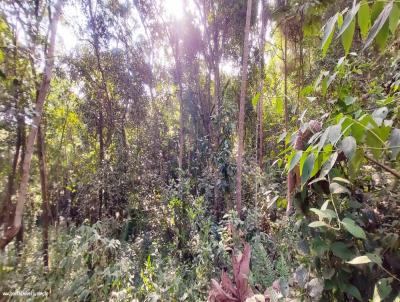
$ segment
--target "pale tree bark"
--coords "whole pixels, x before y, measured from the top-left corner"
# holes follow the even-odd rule
[[[185,142],[184,123],[184,109],[183,98],[182,75],[180,62],[179,49],[179,42],[178,40],[177,45],[176,57],[175,59],[177,78],[179,92],[178,90],[178,97],[180,110],[179,127],[179,152],[178,159],[179,173],[182,173],[183,168],[184,146]]]
[[[42,224],[43,228],[42,233],[43,243],[42,241],[43,264],[45,269],[48,269],[48,250],[49,246],[48,241],[48,234],[49,218],[50,210],[48,198],[48,188],[46,163],[45,150],[45,145],[44,147],[45,141],[44,134],[40,125],[38,126],[37,141],[37,151],[39,163],[40,177],[41,184],[42,204]]]
[[[13,224],[6,229],[0,241],[0,249],[4,249],[7,245],[16,235],[20,229],[22,224],[22,218],[28,187],[30,168],[36,137],[42,116],[44,103],[50,86],[54,63],[54,57],[56,34],[58,21],[62,10],[63,0],[58,0],[55,6],[52,20],[49,26],[50,38],[45,59],[45,64],[42,81],[38,93],[37,102],[35,108],[36,115],[34,116],[32,126],[27,141],[26,148],[26,152],[23,163],[22,176],[17,197],[16,209],[14,216]]]
[[[242,66],[241,86],[240,95],[239,109],[238,140],[238,148],[236,164],[237,162],[236,187],[236,209],[240,217],[241,215],[242,193],[242,168],[243,164],[244,142],[244,130],[245,108],[245,103],[247,80],[247,69],[249,53],[249,40],[250,24],[252,5],[252,0],[247,0],[246,23],[245,22],[244,39],[243,57]]]

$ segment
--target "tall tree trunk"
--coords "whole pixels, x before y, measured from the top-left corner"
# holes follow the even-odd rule
[[[222,108],[220,90],[220,68],[219,64],[220,58],[218,46],[215,45],[216,50],[214,66],[214,102],[216,110],[216,125],[215,129],[214,134],[215,135],[213,144],[214,144],[213,150],[216,156],[218,154],[221,136],[220,126],[221,124],[221,114]],[[220,174],[218,164],[213,165],[214,185],[214,205],[217,222],[220,220],[221,213],[223,209],[223,202],[221,199],[220,189],[217,184],[220,177]],[[218,43],[218,39],[214,38],[214,44]]]
[[[262,170],[263,160],[263,94],[265,79],[265,65],[264,58],[265,38],[266,28],[268,20],[267,21],[266,0],[261,0],[261,7],[262,11],[261,15],[261,19],[260,44],[260,72],[259,91],[260,97],[257,106],[257,131],[258,136],[256,139],[257,143],[257,147],[258,147],[256,156],[258,160],[258,165]]]
[[[98,126],[99,146],[99,164],[100,172],[103,176],[103,171],[102,172],[104,160],[104,139],[103,132],[104,124],[103,126],[104,121],[103,114],[103,109],[100,103],[99,117]],[[102,216],[102,210],[104,198],[103,182],[103,177],[102,175],[101,177],[101,182],[98,194],[99,201],[98,220],[100,220]]]
[[[179,153],[178,164],[180,172],[181,174],[183,167],[184,145],[185,141],[184,132],[184,109],[182,93],[182,83],[180,78],[179,76],[178,82],[179,90],[178,94],[180,110],[179,129]]]
[[[252,0],[247,0],[246,23],[245,22],[244,39],[243,57],[242,66],[241,87],[240,94],[238,132],[238,143],[237,164],[236,187],[236,209],[240,217],[241,215],[242,191],[242,168],[243,164],[244,142],[244,130],[245,108],[246,87],[247,83],[247,68],[249,53],[249,38],[250,24],[252,5]]]
[[[284,72],[284,104],[285,124],[285,130],[288,131],[289,118],[288,107],[288,101],[287,92],[288,94],[287,87],[287,79],[288,75],[287,64],[287,40],[286,23],[284,26]]]
[[[42,217],[43,229],[42,233],[43,239],[42,245],[43,251],[43,265],[46,270],[48,269],[48,249],[49,247],[48,242],[48,238],[49,216],[50,210],[48,198],[48,188],[46,166],[45,149],[45,145],[44,147],[45,142],[44,133],[42,133],[42,128],[39,124],[37,136],[37,150],[39,163],[40,175],[41,186],[42,202]]]
[[[107,86],[107,82],[104,69],[101,63],[100,47],[99,36],[97,25],[96,18],[93,11],[92,0],[89,0],[88,3],[89,8],[90,24],[92,29],[93,43],[96,60],[97,67],[100,73],[101,77],[101,88],[103,91],[106,101],[106,105],[103,104],[103,97],[100,105],[99,122],[98,130],[100,150],[100,168],[102,169],[104,164],[104,160],[105,150],[111,143],[112,135],[114,129],[113,120],[112,103],[110,95]],[[99,204],[98,219],[101,219],[102,215],[102,211],[103,205],[107,209],[108,193],[104,186],[104,177],[102,177],[101,184],[99,191]],[[104,141],[104,118],[106,118],[107,128],[106,137],[106,141]],[[104,117],[103,109],[106,109],[106,117]]]
[[[7,244],[16,236],[21,227],[23,211],[27,193],[29,178],[31,161],[35,142],[39,124],[40,124],[45,100],[49,89],[53,70],[54,60],[54,55],[57,25],[61,12],[63,0],[58,0],[55,6],[52,20],[50,24],[50,38],[49,45],[45,59],[45,64],[42,82],[38,94],[37,102],[35,108],[36,114],[33,119],[33,123],[27,141],[25,157],[23,163],[23,169],[21,182],[19,188],[17,201],[13,224],[5,230],[3,237],[0,240],[0,249],[4,249]]]

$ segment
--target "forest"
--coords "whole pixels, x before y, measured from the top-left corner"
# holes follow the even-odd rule
[[[198,301],[221,302],[331,301],[400,302],[400,0],[0,0],[0,302],[13,301]]]

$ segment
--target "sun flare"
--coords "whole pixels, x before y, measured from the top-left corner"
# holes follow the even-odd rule
[[[165,12],[168,16],[178,19],[180,19],[183,17],[184,13],[183,4],[182,0],[166,0],[162,2],[164,3],[163,4]]]

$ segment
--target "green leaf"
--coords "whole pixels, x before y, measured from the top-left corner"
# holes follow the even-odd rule
[[[374,2],[371,8],[371,23],[372,23],[377,19],[379,15],[382,11],[384,7],[385,1],[374,1]]]
[[[392,282],[392,278],[382,278],[377,282],[375,286],[373,298],[373,302],[378,302],[382,301],[386,298],[388,297],[392,290],[392,288],[390,284]]]
[[[278,138],[277,143],[278,143],[282,141],[286,138],[287,134],[287,133],[285,130]]]
[[[371,260],[371,261],[379,265],[382,265],[382,259],[376,254],[372,253],[368,253],[366,254]]]
[[[345,31],[341,37],[342,44],[346,55],[349,53],[352,43],[354,35],[355,29],[355,20],[353,20]]]
[[[344,290],[347,293],[353,297],[360,301],[363,301],[360,291],[359,292],[358,288],[351,284],[347,284]]]
[[[318,146],[318,151],[319,151],[324,147],[329,134],[330,128],[331,127],[328,127],[321,136]]]
[[[335,25],[337,21],[338,17],[338,14],[335,14],[335,15],[331,17],[325,25],[324,28],[324,32],[322,40],[321,46],[323,57],[325,56],[329,46],[332,40],[334,32]]]
[[[328,136],[329,140],[333,146],[335,146],[341,135],[341,126],[339,123],[338,125],[330,126],[329,134]]]
[[[342,140],[340,148],[343,152],[346,157],[346,158],[350,160],[353,156],[356,150],[356,145],[357,147],[356,141],[353,136],[348,136]]]
[[[337,37],[340,37],[351,25],[355,21],[354,18],[358,11],[360,7],[360,3],[359,2],[356,6],[354,1],[352,9],[349,11],[347,13],[342,26],[341,26],[340,30],[337,35]],[[354,30],[353,28],[353,32],[354,34]]]
[[[337,217],[335,212],[332,210],[328,209],[324,209],[322,210],[314,208],[310,208],[310,211],[314,212],[319,218],[319,220],[321,220],[325,218],[329,219],[333,219]]]
[[[310,153],[304,163],[301,174],[301,181],[303,185],[305,184],[310,177],[311,172],[313,169],[315,160],[315,156],[314,153]]]
[[[353,256],[352,252],[348,248],[344,242],[338,241],[336,242],[334,242],[331,246],[332,253],[336,256],[344,260],[348,260],[352,258]]]
[[[334,194],[341,194],[345,193],[350,195],[350,191],[345,187],[337,183],[334,182],[330,184],[329,188],[331,193]]]
[[[389,146],[391,153],[391,160],[395,160],[400,151],[400,129],[394,128],[392,131],[389,141]]]
[[[367,48],[369,46],[385,24],[390,14],[391,10],[393,6],[393,1],[389,1],[382,11],[378,17],[375,21],[369,33],[364,46],[363,50]]]
[[[350,161],[349,164],[349,174],[353,177],[355,177],[360,168],[362,162],[364,158],[364,154],[363,150],[359,149],[354,153],[354,155]]]
[[[351,185],[351,182],[348,180],[341,177],[335,177],[331,180],[335,182],[340,182]]]
[[[323,227],[329,227],[329,225],[322,221],[313,221],[315,222],[311,222],[308,226],[312,228]]]
[[[400,7],[397,5],[393,5],[393,7],[389,17],[389,29],[392,34],[395,34],[396,29],[399,23],[400,17]]]
[[[318,255],[322,255],[327,251],[329,250],[329,247],[326,241],[325,240],[321,240],[321,238],[317,237],[315,237],[312,241],[311,245],[312,251],[313,251]]]
[[[329,159],[323,166],[320,173],[320,177],[325,177],[330,171],[334,165],[337,159],[338,155],[337,151],[336,153],[335,151],[330,157]]]
[[[377,46],[378,45],[380,51],[384,51],[388,37],[389,37],[389,21],[386,21],[381,29],[375,38],[375,42]]]
[[[366,137],[366,142],[367,146],[371,148],[371,151],[376,160],[380,158],[383,151],[381,148],[383,148],[383,144],[381,140],[377,138],[377,136],[371,133],[369,133]]]
[[[303,153],[303,151],[297,151],[293,157],[290,161],[289,168],[289,172],[295,167],[301,158]]]
[[[354,220],[351,219],[346,217],[341,222],[341,223],[349,233],[351,233],[354,237],[362,239],[366,239],[366,235],[363,229],[356,224]]]
[[[362,39],[365,40],[368,34],[368,33],[370,26],[370,11],[368,3],[366,0],[362,0],[360,4],[360,8],[358,14],[358,23],[360,28]]]

